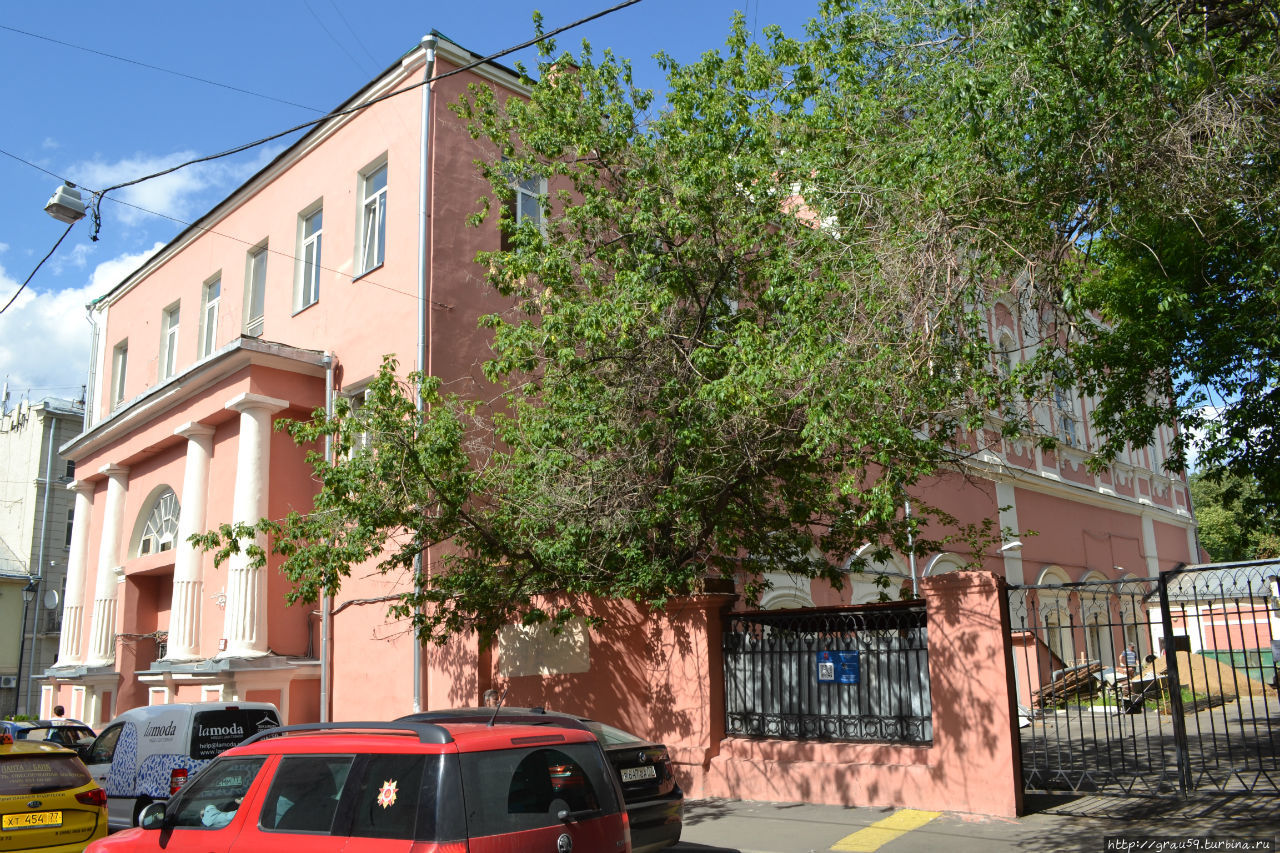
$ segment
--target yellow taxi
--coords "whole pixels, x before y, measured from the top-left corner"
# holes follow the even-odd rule
[[[39,741],[15,741],[6,733],[0,733],[0,853],[37,849],[45,853],[80,853],[92,841],[107,835],[106,792],[95,782],[75,752],[52,743]]]

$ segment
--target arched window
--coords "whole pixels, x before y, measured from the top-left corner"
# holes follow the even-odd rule
[[[175,493],[170,489],[165,488],[155,499],[143,525],[136,556],[143,556],[148,554],[170,550],[174,548],[177,536],[179,511],[180,507]]]

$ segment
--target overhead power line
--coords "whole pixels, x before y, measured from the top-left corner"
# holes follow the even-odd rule
[[[57,241],[45,256],[41,260],[23,282],[14,294],[0,310],[0,314],[4,313],[14,302],[44,263],[51,257],[74,226],[75,222],[71,222],[67,227]]]
[[[516,45],[478,59],[472,62],[371,100],[357,106],[342,110],[337,110],[310,121],[304,122],[274,134],[213,154],[193,159],[154,173],[109,187],[95,194],[99,199],[107,193],[172,173],[186,167],[236,154],[335,118],[359,112],[391,98],[414,91],[422,86],[463,72],[539,43],[564,32],[641,2],[641,0],[625,0],[618,4]]]
[[[534,45],[580,26],[641,2],[641,0],[624,0],[615,5],[540,35],[534,38],[480,58],[454,69],[344,110],[337,110],[271,135],[210,155],[193,159],[159,171],[97,191],[90,190],[92,197],[89,207],[94,223],[94,241],[100,224],[100,203],[108,193],[173,173],[187,167],[237,154],[331,119],[359,112],[385,100],[414,91],[422,86],[463,72]],[[1,314],[10,307],[35,274],[61,244],[75,223],[71,223],[58,240],[1,310]],[[30,33],[0,24],[0,28],[33,37],[40,38],[128,62],[183,76],[190,76],[67,43]],[[0,150],[4,154],[67,183],[71,182],[33,163],[6,151]],[[224,85],[200,78],[190,78],[220,86]],[[254,95],[259,93],[237,90]]]
[[[323,112],[322,110],[268,95],[178,71],[64,41],[43,35],[0,24],[0,29],[111,59],[221,88],[314,112]]]

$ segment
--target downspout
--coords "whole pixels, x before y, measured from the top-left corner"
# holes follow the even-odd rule
[[[54,460],[56,420],[46,404],[45,409],[45,418],[49,425],[44,483],[44,491],[36,572],[37,587],[35,593],[35,617],[32,622],[31,645],[31,656],[28,662],[26,714],[31,714],[31,695],[33,683],[36,653],[36,638],[40,610],[43,605],[42,594],[49,509],[53,480],[52,473]]]
[[[100,329],[94,318],[97,303],[96,299],[86,305],[86,318],[92,327],[90,357],[89,358],[84,410],[83,431],[88,432],[92,425],[95,394],[95,387]]]
[[[437,38],[434,34],[427,34],[421,41],[425,54],[421,104],[420,189],[418,249],[419,257],[418,284],[418,303],[417,368],[421,376],[415,406],[420,422],[424,408],[421,391],[422,380],[429,372],[427,349],[430,297],[430,262],[428,257],[430,216],[429,130],[431,81],[435,65]],[[424,688],[423,669],[425,657],[422,643],[414,633],[412,712],[422,712]],[[422,589],[423,559],[420,551],[414,558],[414,576],[415,592],[420,593]]]
[[[910,576],[913,597],[918,597],[919,594],[918,589],[916,557],[914,550],[914,540],[911,523],[911,509],[909,499],[904,499],[904,514],[907,524],[908,556],[909,556]]]
[[[326,588],[321,594],[320,683],[320,722],[330,722],[332,717],[331,683],[332,679],[332,598]],[[331,419],[334,411],[334,397],[333,388],[334,368],[332,355],[326,351],[323,361],[325,368],[325,408],[326,418]],[[333,464],[333,439],[331,434],[325,434],[324,456],[326,463]]]

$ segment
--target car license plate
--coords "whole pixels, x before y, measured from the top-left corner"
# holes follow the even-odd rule
[[[63,824],[63,813],[59,811],[47,811],[45,812],[30,812],[4,815],[2,821],[2,829],[7,830],[46,827],[57,827]]]
[[[641,766],[639,767],[623,768],[620,772],[622,782],[632,782],[656,778],[656,768],[652,766]]]

